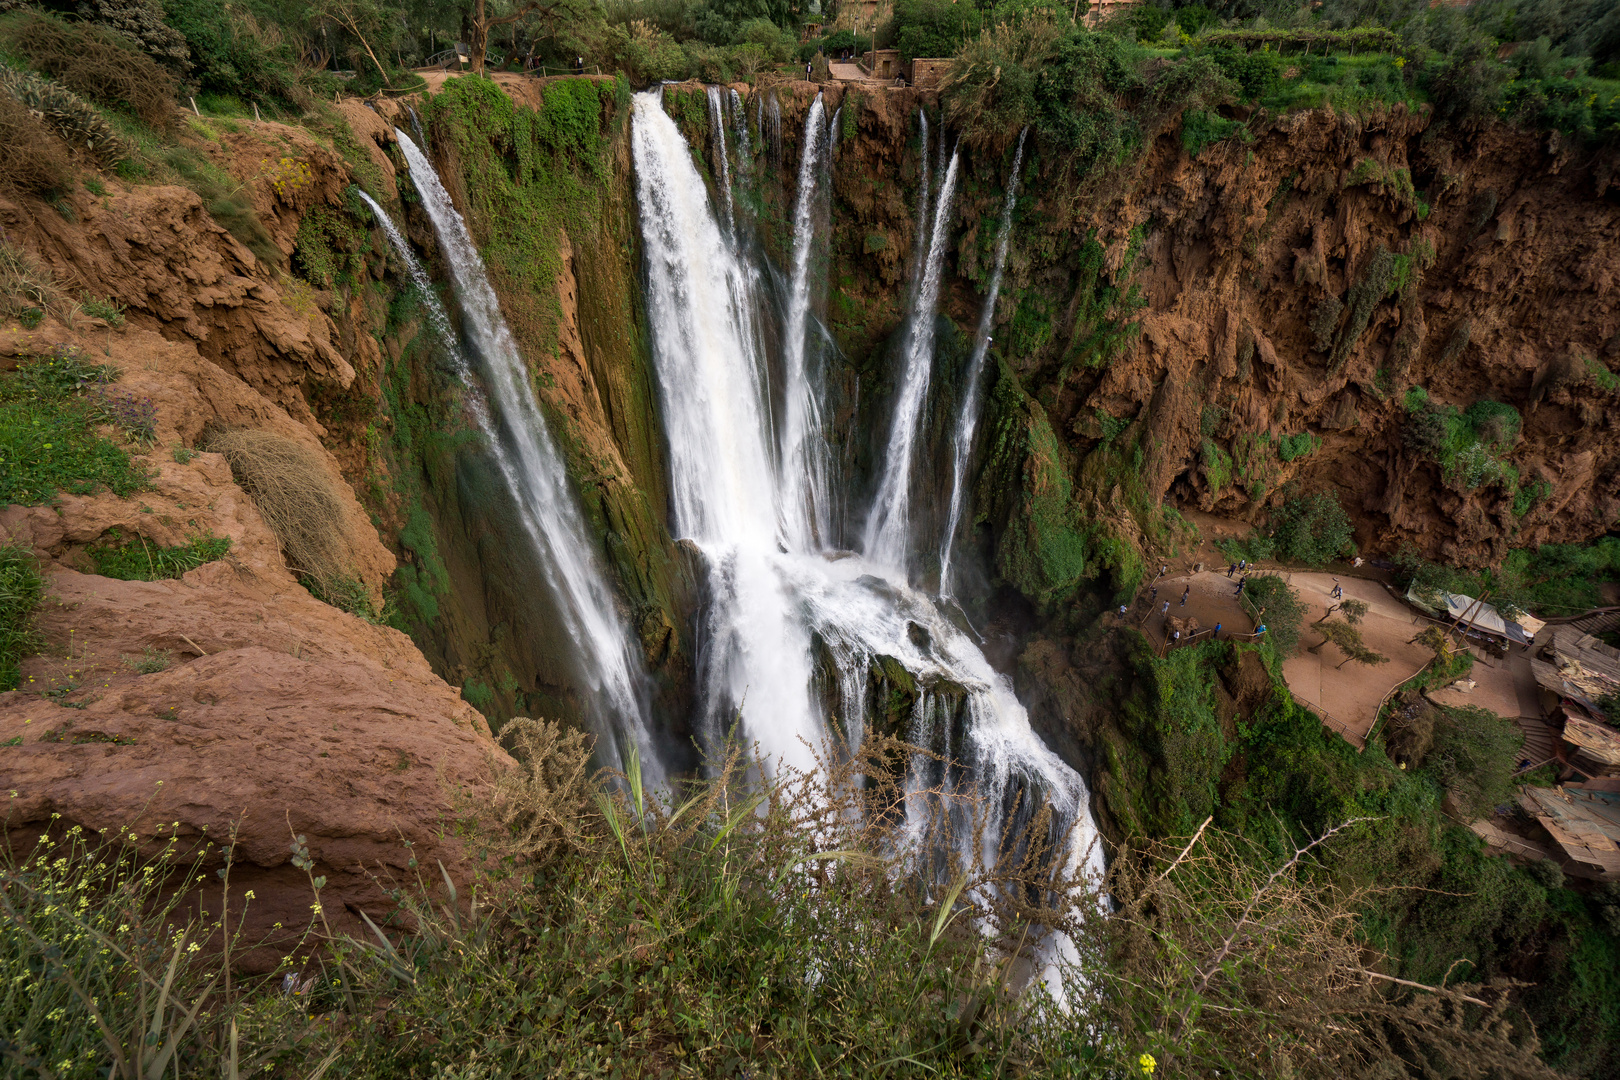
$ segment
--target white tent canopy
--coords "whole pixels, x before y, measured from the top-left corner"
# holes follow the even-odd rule
[[[1420,595],[1410,588],[1406,597],[1411,603],[1448,621],[1459,620],[1465,625],[1486,633],[1504,637],[1527,644],[1545,624],[1526,613],[1517,621],[1506,620],[1495,607],[1466,595],[1437,590]]]

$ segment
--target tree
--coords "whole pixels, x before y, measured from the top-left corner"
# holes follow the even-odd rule
[[[1352,551],[1354,530],[1336,494],[1330,491],[1322,491],[1310,496],[1302,496],[1289,500],[1277,514],[1273,536],[1280,550],[1290,559],[1311,565],[1323,565]]]
[[[1329,605],[1323,616],[1315,622],[1313,626],[1321,624],[1331,616],[1336,611],[1340,612],[1345,621],[1353,626],[1358,624],[1370,609],[1367,603],[1354,599],[1347,599]]]
[[[1245,605],[1258,622],[1262,622],[1268,627],[1266,639],[1279,657],[1286,658],[1294,653],[1299,643],[1299,635],[1307,609],[1296,593],[1282,578],[1272,574],[1249,576],[1244,591]]]
[[[1373,666],[1387,662],[1389,658],[1367,647],[1363,641],[1360,632],[1347,622],[1331,621],[1320,621],[1313,627],[1325,637],[1323,641],[1308,650],[1317,654],[1322,647],[1330,643],[1338,647],[1346,657],[1337,667],[1342,668],[1344,664],[1353,661]]]
[[[359,42],[377,69],[383,85],[387,87],[390,81],[388,73],[371,46],[368,36],[376,37],[397,25],[402,15],[400,10],[374,0],[319,0],[310,10],[311,22],[331,21],[351,33]]]

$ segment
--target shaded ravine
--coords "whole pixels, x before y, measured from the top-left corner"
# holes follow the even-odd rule
[[[619,619],[613,594],[592,550],[581,509],[531,387],[527,371],[471,237],[430,161],[404,131],[395,130],[413,182],[431,221],[462,312],[464,329],[479,363],[476,371],[469,364],[425,273],[403,237],[379,206],[371,205],[421,293],[432,322],[461,377],[475,392],[470,406],[505,485],[554,598],[555,607],[577,649],[586,715],[607,745],[606,760],[622,765],[628,745],[636,748],[650,782],[662,782],[660,758],[649,734],[646,674],[625,625]],[[488,401],[478,399],[474,375],[481,380]]]

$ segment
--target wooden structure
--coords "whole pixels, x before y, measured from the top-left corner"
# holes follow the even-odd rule
[[[1526,787],[1520,795],[1519,804],[1549,838],[1552,857],[1570,876],[1601,880],[1620,880],[1620,793],[1574,787],[1546,788]]]
[[[1607,717],[1597,703],[1601,698],[1620,694],[1620,652],[1588,634],[1569,626],[1558,626],[1542,658],[1531,658],[1532,673],[1541,688],[1561,700],[1573,703],[1595,720],[1615,720],[1620,718]]]

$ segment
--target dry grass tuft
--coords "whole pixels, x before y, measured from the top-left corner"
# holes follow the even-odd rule
[[[500,739],[519,764],[498,774],[488,805],[480,808],[497,830],[502,854],[533,861],[579,845],[583,841],[587,818],[584,810],[590,805],[594,787],[589,766],[592,742],[588,736],[549,720],[514,717],[501,730]]]
[[[233,430],[210,435],[204,449],[224,454],[238,483],[247,491],[282,546],[289,567],[329,597],[343,590],[345,579],[354,579],[353,541],[342,501],[325,462],[314,451],[291,439],[261,430]]]
[[[59,197],[71,186],[73,176],[66,148],[25,105],[0,89],[0,189],[19,194],[34,195],[49,201]]]
[[[9,244],[0,243],[0,316],[21,319],[34,326],[47,315],[53,315],[69,326],[80,307],[47,267],[42,266],[31,253]],[[12,149],[4,140],[3,116],[9,100],[0,95],[0,163]],[[4,168],[0,165],[0,177],[4,177]]]
[[[126,44],[122,37],[87,23],[72,24],[37,13],[16,24],[5,37],[9,50],[26,58],[31,65],[72,90],[105,107],[126,108],[155,129],[166,132],[175,125],[175,101],[178,87],[172,74],[146,54]]]

